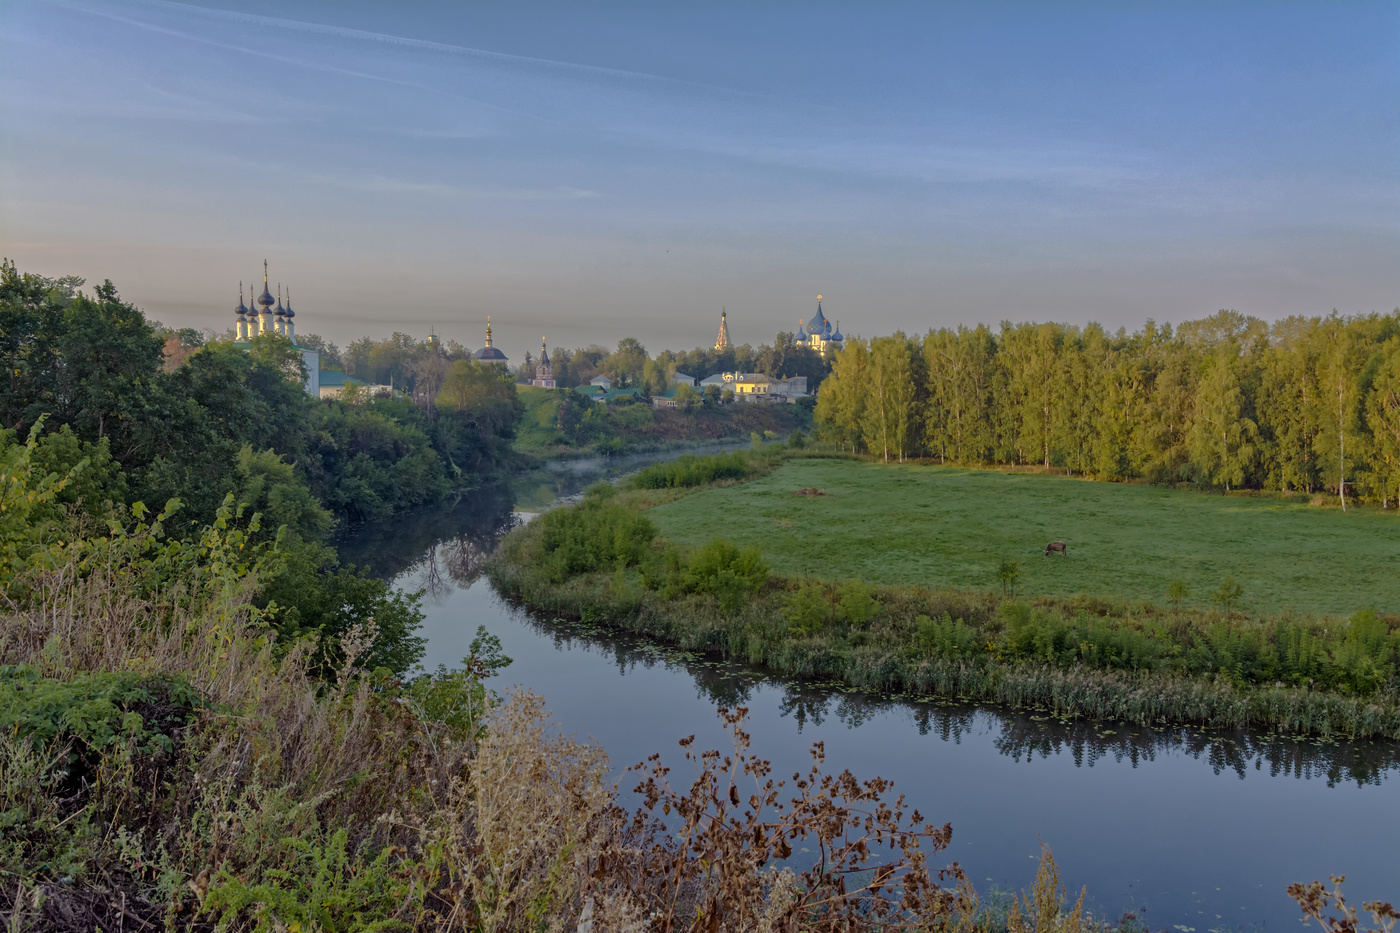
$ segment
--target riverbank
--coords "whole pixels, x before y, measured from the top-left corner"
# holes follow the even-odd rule
[[[760,549],[715,541],[687,550],[660,540],[644,510],[688,496],[695,486],[657,481],[653,488],[592,497],[512,532],[486,568],[496,588],[530,607],[566,617],[602,622],[691,650],[740,659],[792,678],[836,680],[867,691],[942,696],[1136,724],[1177,723],[1322,736],[1400,738],[1400,700],[1396,692],[1395,636],[1386,620],[1363,612],[1346,621],[1291,616],[1251,616],[1227,609],[1173,608],[1101,598],[1069,597],[1006,598],[988,591],[874,585],[779,576],[770,572]],[[754,474],[770,473],[780,461],[772,449],[754,461]],[[695,482],[736,483],[734,475],[706,478],[701,470]]]

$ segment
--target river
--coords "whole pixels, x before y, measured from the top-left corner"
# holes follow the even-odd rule
[[[544,696],[563,730],[603,744],[617,772],[657,751],[680,764],[677,739],[694,733],[701,747],[724,748],[715,706],[747,706],[754,750],[774,762],[777,774],[806,768],[811,743],[825,742],[827,769],[890,779],[930,821],[953,823],[953,845],[931,864],[957,860],[980,890],[1023,888],[1033,879],[1041,839],[1051,847],[1070,891],[1087,885],[1093,910],[1114,918],[1131,909],[1154,929],[1198,933],[1298,925],[1300,912],[1284,892],[1287,883],[1344,874],[1353,900],[1400,899],[1400,743],[1331,742],[1184,729],[1150,730],[1124,724],[1072,721],[1008,710],[855,693],[829,685],[793,684],[752,669],[524,611],[498,596],[480,572],[494,544],[510,526],[601,479],[612,478],[667,455],[566,462],[461,496],[455,503],[361,530],[340,545],[343,561],[364,564],[403,588],[424,590],[426,667],[457,664],[480,624],[499,637],[512,661],[495,686],[521,685]]]

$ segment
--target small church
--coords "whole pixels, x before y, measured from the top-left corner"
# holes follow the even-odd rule
[[[533,386],[552,389],[556,387],[556,382],[552,374],[552,369],[546,346],[546,339],[542,337],[541,352],[535,366],[535,378],[530,382]]]

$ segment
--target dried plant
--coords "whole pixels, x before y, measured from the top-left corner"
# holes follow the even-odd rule
[[[932,872],[926,857],[949,846],[951,826],[929,826],[918,812],[907,813],[902,795],[891,804],[884,799],[893,786],[886,779],[857,780],[848,770],[836,775],[823,774],[823,744],[813,745],[811,769],[788,780],[773,779],[771,763],[749,752],[750,737],[743,727],[747,708],[718,711],[734,745],[731,753],[693,750],[694,736],[680,741],[695,772],[689,787],[677,790],[670,782],[670,771],[656,755],[631,769],[642,777],[635,790],[643,799],[635,814],[591,865],[595,897],[626,891],[639,900],[655,931],[790,931],[911,930],[954,927],[974,903],[970,885],[957,864]],[[794,845],[810,850],[794,858]]]
[[[1356,909],[1347,903],[1340,887],[1345,880],[1345,875],[1329,876],[1334,888],[1329,892],[1320,881],[1290,884],[1286,891],[1299,905],[1304,915],[1318,921],[1324,933],[1392,933],[1400,917],[1400,913],[1392,904],[1378,900],[1366,902],[1361,907],[1371,915],[1375,927],[1360,927]],[[1328,911],[1336,911],[1334,916]]]

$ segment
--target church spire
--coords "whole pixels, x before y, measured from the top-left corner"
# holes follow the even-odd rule
[[[714,350],[721,351],[728,349],[731,345],[727,324],[727,308],[722,308],[721,320],[716,342],[714,346]]]

